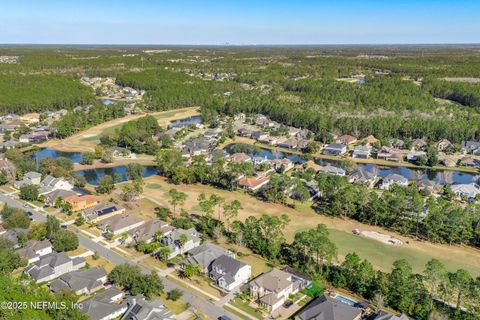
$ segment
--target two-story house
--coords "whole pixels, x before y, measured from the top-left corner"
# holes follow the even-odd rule
[[[217,285],[224,290],[228,291],[232,290],[243,283],[247,283],[249,278],[251,275],[251,266],[244,263],[231,257],[226,255],[222,255],[212,263],[210,272],[209,273],[209,277],[216,282]]]

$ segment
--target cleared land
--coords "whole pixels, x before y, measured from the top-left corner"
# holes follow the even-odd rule
[[[94,151],[95,146],[99,143],[99,139],[101,135],[112,133],[124,123],[146,115],[147,114],[141,114],[139,115],[131,115],[110,121],[104,123],[90,128],[86,130],[61,140],[55,139],[50,140],[43,144],[42,147],[47,147],[66,152],[79,152]],[[165,127],[173,120],[187,118],[191,116],[199,115],[198,108],[193,107],[167,111],[148,113],[158,119],[159,125]]]
[[[296,210],[282,205],[263,202],[241,192],[232,192],[203,185],[174,185],[167,182],[163,177],[153,176],[145,179],[144,194],[158,204],[169,207],[167,191],[173,188],[186,193],[188,197],[184,207],[193,212],[198,212],[197,201],[198,195],[203,192],[208,195],[214,193],[229,201],[236,199],[242,203],[243,209],[239,214],[238,219],[243,220],[251,215],[258,216],[262,214],[276,215],[287,214],[291,220],[285,232],[288,241],[292,240],[295,232],[309,228],[321,223],[327,225],[330,230],[332,240],[337,244],[340,261],[348,252],[356,252],[361,256],[371,261],[378,269],[388,271],[395,260],[404,258],[409,261],[417,272],[423,271],[425,263],[432,258],[440,259],[450,271],[463,268],[475,275],[480,275],[480,251],[470,247],[460,246],[450,246],[414,240],[380,228],[363,224],[349,219],[333,218],[315,213],[308,203],[297,205]],[[374,231],[390,235],[406,243],[401,246],[393,246],[362,236],[354,236],[351,231],[356,228],[365,231]]]

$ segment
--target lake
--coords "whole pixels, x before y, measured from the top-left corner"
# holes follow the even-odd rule
[[[181,128],[189,126],[193,124],[198,124],[203,122],[203,120],[201,116],[192,116],[184,119],[180,119],[172,121],[171,122],[171,127],[174,128]]]
[[[120,181],[115,181],[117,182],[126,181],[127,179],[126,170],[126,166],[115,166],[117,167],[105,168],[101,168],[82,170],[76,172],[77,175],[83,175],[88,183],[94,185],[98,185],[99,180],[106,175],[110,175],[113,177],[115,173],[119,173],[122,177]],[[144,166],[144,170],[143,177],[147,177],[152,176],[157,174],[159,172],[155,166]]]
[[[58,158],[59,157],[63,157],[67,158],[71,160],[75,163],[80,163],[82,159],[82,153],[80,152],[63,152],[59,151],[49,148],[43,148],[36,152],[33,157],[37,162],[45,158],[50,157],[54,159]]]
[[[113,99],[98,99],[98,101],[99,101],[104,105],[118,104],[118,101]]]

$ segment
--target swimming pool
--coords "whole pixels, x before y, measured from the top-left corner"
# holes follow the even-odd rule
[[[340,301],[341,302],[351,306],[355,306],[355,305],[357,302],[342,296],[341,295],[337,295],[335,298],[335,299]]]

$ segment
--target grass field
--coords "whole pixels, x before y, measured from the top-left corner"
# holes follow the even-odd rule
[[[306,288],[301,291],[304,294],[312,298],[316,297],[323,293],[325,291],[325,287],[322,285],[315,282],[313,282],[310,288]]]
[[[480,275],[480,251],[471,247],[442,245],[419,241],[404,237],[394,232],[390,232],[378,227],[366,225],[350,219],[333,218],[315,213],[308,204],[298,204],[295,209],[276,204],[262,202],[242,192],[232,192],[202,185],[171,185],[163,178],[159,176],[153,176],[145,179],[146,184],[157,184],[161,186],[156,189],[145,188],[144,194],[154,199],[166,207],[170,207],[165,192],[171,188],[184,192],[189,196],[183,208],[198,213],[197,199],[199,194],[203,192],[208,195],[215,193],[230,202],[235,199],[242,203],[243,208],[239,213],[238,219],[243,220],[251,215],[258,216],[264,213],[274,215],[287,214],[291,220],[286,229],[285,234],[288,241],[292,240],[295,232],[311,228],[320,223],[326,224],[331,233],[331,237],[338,247],[340,262],[348,252],[356,252],[363,258],[367,258],[377,269],[389,271],[393,261],[403,258],[407,259],[416,272],[422,272],[427,261],[433,258],[440,259],[451,272],[461,268],[468,270],[475,276]],[[354,236],[351,231],[357,228],[363,231],[375,231],[391,235],[402,240],[405,244],[401,246],[396,246],[384,244],[376,240],[364,237]]]
[[[262,313],[258,311],[249,305],[248,302],[246,302],[242,301],[240,298],[236,298],[232,300],[228,303],[235,307],[251,315],[256,318],[261,319],[263,318]]]

